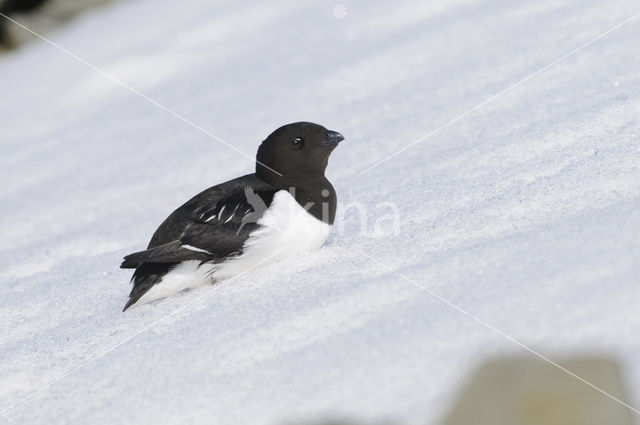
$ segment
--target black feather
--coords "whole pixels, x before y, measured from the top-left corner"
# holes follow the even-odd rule
[[[245,242],[249,236],[258,226],[256,222],[271,203],[277,189],[252,174],[241,177],[203,191],[172,213],[155,232],[147,249],[125,256],[120,268],[137,268],[132,278],[133,288],[125,309],[137,302],[151,287],[156,284],[177,264],[183,261],[196,260],[202,262],[219,262],[229,257],[241,254]]]
[[[138,252],[125,256],[120,268],[135,268],[145,263],[164,263],[179,262],[193,260],[198,260],[202,262],[209,261],[213,259],[212,255],[202,252],[195,251],[184,247],[180,241],[175,241],[170,243],[146,250]]]
[[[159,282],[177,263],[146,263],[138,267],[135,271],[132,277],[132,281],[134,284],[127,303],[123,308],[123,312],[138,301],[151,287]]]

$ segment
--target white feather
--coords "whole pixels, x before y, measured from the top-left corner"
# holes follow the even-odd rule
[[[205,254],[210,254],[212,253],[204,249],[199,248],[186,244],[183,245],[181,245],[182,248],[190,250],[196,252],[207,253]]]
[[[159,283],[155,285],[141,297],[135,305],[138,305],[172,295],[187,289],[192,289],[201,286],[207,282],[208,276],[215,268],[215,264],[206,264],[200,265],[200,261],[193,260],[191,261],[185,261],[180,263],[163,278]]]
[[[220,210],[217,216],[217,218],[219,221],[226,207],[226,205],[223,205]]]

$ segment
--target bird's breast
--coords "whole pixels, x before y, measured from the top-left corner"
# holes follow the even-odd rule
[[[282,190],[275,194],[271,203],[262,216],[257,220],[258,228],[250,234],[244,245],[242,254],[230,259],[219,265],[213,277],[217,278],[228,277],[258,266],[269,263],[286,256],[313,251],[319,249],[327,239],[331,229],[331,225],[317,219],[301,206],[289,192]]]

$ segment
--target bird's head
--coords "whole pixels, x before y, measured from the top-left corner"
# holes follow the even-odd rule
[[[329,130],[320,125],[308,122],[299,122],[285,125],[277,129],[264,140],[258,149],[256,161],[256,174],[264,180],[270,182],[296,184],[323,178],[330,154],[344,138],[340,133]]]

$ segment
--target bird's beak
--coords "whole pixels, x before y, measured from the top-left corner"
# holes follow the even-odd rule
[[[344,136],[341,134],[337,132],[331,130],[327,130],[326,136],[324,140],[321,142],[321,146],[328,147],[332,147],[337,146],[340,142],[344,140]]]

